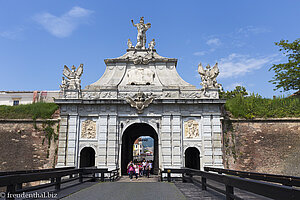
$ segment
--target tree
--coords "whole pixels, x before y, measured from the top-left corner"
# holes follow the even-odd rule
[[[221,91],[219,92],[220,98],[226,99],[230,99],[235,97],[238,96],[243,96],[243,97],[248,95],[248,94],[245,87],[241,86],[236,86],[234,90],[232,91],[225,91],[227,92]]]
[[[279,64],[273,64],[273,65],[269,70],[269,71],[273,70],[275,72],[275,76],[269,82],[273,83],[277,87],[273,90],[277,90],[281,88],[285,91],[294,90],[300,90],[300,39],[298,39],[293,42],[289,43],[288,40],[282,40],[279,42],[275,42],[276,45],[280,47],[279,51],[283,51],[283,54],[287,56],[288,57],[288,61],[287,63]]]

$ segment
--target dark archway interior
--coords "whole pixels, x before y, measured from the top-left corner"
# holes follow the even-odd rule
[[[153,171],[156,175],[158,172],[159,163],[158,158],[158,136],[156,132],[153,127],[145,123],[137,123],[130,125],[124,132],[122,138],[122,143],[121,164],[121,172],[122,174],[126,174],[127,170],[127,166],[130,161],[133,160],[133,145],[135,140],[141,136],[149,136],[153,138],[154,140],[154,154],[153,167]]]
[[[190,147],[186,149],[185,154],[185,167],[189,168],[196,169],[200,170],[200,153],[198,149],[194,147]]]
[[[93,148],[89,147],[86,147],[82,149],[80,153],[80,168],[83,167],[90,167],[95,166],[95,152]]]

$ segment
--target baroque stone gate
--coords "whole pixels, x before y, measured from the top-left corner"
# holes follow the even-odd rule
[[[65,65],[63,74],[67,79],[63,77],[60,96],[55,102],[60,105],[61,117],[59,136],[58,159],[57,167],[66,166],[95,166],[103,168],[115,169],[119,167],[124,172],[128,163],[132,157],[132,148],[134,140],[141,136],[151,136],[154,140],[154,167],[156,172],[158,168],[169,168],[190,167],[203,169],[204,166],[223,167],[222,159],[221,106],[225,102],[219,99],[218,91],[222,86],[215,81],[219,72],[217,64],[211,69],[209,65],[205,70],[199,63],[198,70],[202,80],[202,89],[198,89],[181,78],[176,71],[177,59],[161,57],[156,51],[154,38],[146,48],[146,32],[151,26],[150,22],[145,25],[143,16],[137,24],[132,23],[138,32],[135,48],[129,38],[127,43],[128,47],[127,52],[121,57],[105,60],[106,70],[99,80],[81,90],[80,79],[83,72],[82,63],[77,69],[73,66],[71,70]]]

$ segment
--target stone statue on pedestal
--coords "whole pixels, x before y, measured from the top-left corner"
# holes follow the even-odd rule
[[[222,88],[221,84],[218,84],[216,80],[216,78],[218,75],[219,74],[218,63],[215,64],[213,68],[211,68],[209,64],[206,67],[206,71],[203,67],[201,63],[198,66],[198,73],[199,73],[201,77],[202,83],[199,84],[203,86],[204,93],[208,89],[222,89]]]
[[[144,17],[141,17],[140,20],[140,22],[136,24],[135,25],[132,19],[131,21],[134,27],[137,27],[138,34],[137,35],[137,43],[135,47],[137,49],[146,49],[146,31],[151,27],[151,23],[144,24]]]
[[[127,42],[128,49],[131,49],[135,47],[133,46],[131,40],[129,38]]]
[[[64,88],[64,90],[77,90],[81,91],[81,82],[80,78],[83,72],[83,64],[80,64],[80,65],[75,72],[76,67],[73,65],[71,69],[73,70],[71,70],[65,65],[64,67],[63,74],[65,77],[69,79],[70,80],[65,80],[64,77],[62,83],[61,88]]]
[[[153,51],[156,44],[155,41],[155,39],[152,39],[152,42],[151,40],[149,44],[149,48],[152,52]]]

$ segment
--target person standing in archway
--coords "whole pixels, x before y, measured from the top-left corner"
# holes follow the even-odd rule
[[[135,170],[135,174],[137,180],[138,179],[139,173],[139,166],[137,162],[136,162],[134,166]]]
[[[133,175],[135,171],[133,164],[131,163],[129,166],[128,170],[129,174],[130,181],[132,181]]]
[[[150,173],[153,174],[152,170],[153,166],[151,159],[149,162],[149,175]]]
[[[146,168],[145,170],[147,163],[145,159],[144,159],[142,163],[143,173],[142,175],[145,176],[146,174]]]
[[[149,178],[150,171],[149,162],[148,160],[146,163],[145,169],[147,178]]]

